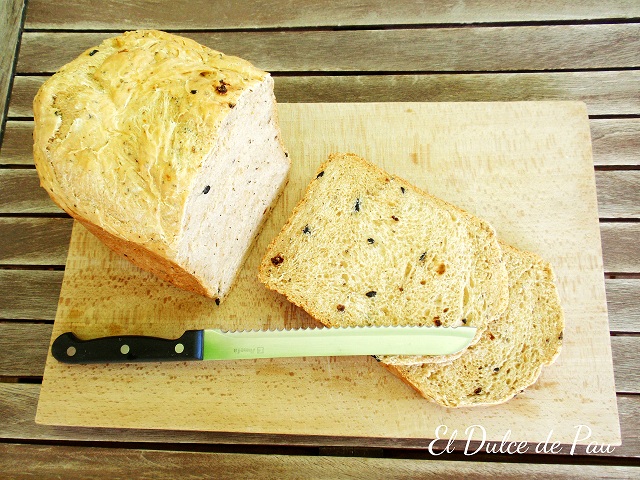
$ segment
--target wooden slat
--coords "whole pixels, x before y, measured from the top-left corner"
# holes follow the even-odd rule
[[[0,218],[0,265],[65,265],[72,225],[73,221],[69,218],[7,218]]]
[[[63,271],[41,270],[0,270],[0,319],[50,320],[54,320],[56,312],[63,276]]]
[[[45,190],[40,188],[38,175],[35,169],[5,169],[0,171],[0,213],[64,213],[49,197]]]
[[[123,442],[173,444],[200,444],[287,445],[300,447],[309,446],[329,446],[356,447],[365,445],[374,448],[397,448],[425,449],[424,440],[377,438],[365,439],[349,437],[335,438],[313,436],[243,434],[224,432],[169,431],[157,430],[60,427],[36,424],[34,420],[41,386],[35,384],[13,383],[0,383],[0,414],[4,421],[0,423],[0,439],[30,439],[42,441],[69,441],[104,442]],[[618,457],[640,457],[640,396],[621,394],[617,398],[623,444],[615,448],[611,456]],[[465,447],[458,442],[456,448],[461,449]],[[579,453],[584,453],[582,449],[577,449]]]
[[[0,319],[33,319],[54,320],[55,313],[62,280],[63,271],[1,270],[0,275],[0,291],[4,293],[0,298]],[[610,327],[612,332],[640,333],[640,311],[637,307],[640,302],[640,279],[612,279],[605,282],[609,313]]]
[[[24,0],[5,0],[0,3],[0,46],[0,141],[1,141],[7,103],[11,83],[15,57],[17,50],[17,45],[20,32],[24,6]]]
[[[609,279],[605,281],[610,329],[613,332],[640,332],[640,304],[640,279]]]
[[[606,272],[615,273],[640,273],[640,224],[636,223],[615,223],[601,222],[600,226],[603,251],[603,259]]]
[[[596,172],[596,180],[600,218],[638,218],[640,215],[640,171],[604,171],[602,172]]]
[[[49,342],[51,337],[52,325],[27,323],[0,323],[0,369],[0,376],[11,376],[15,377],[28,376],[42,376],[44,372],[44,365],[47,355]]]
[[[0,274],[0,291],[4,293],[0,298],[0,318],[9,319],[33,319],[54,320],[55,314],[63,273],[62,271],[2,270]],[[637,307],[640,302],[640,279],[615,279],[606,281],[606,285],[610,324],[611,332],[640,332],[640,312]]]
[[[32,152],[33,140],[32,138],[33,126],[33,121],[7,121],[0,151],[0,165],[34,165]]]
[[[640,26],[636,24],[606,24],[602,25],[569,25],[547,26],[370,30],[341,31],[225,32],[187,32],[183,35],[218,50],[245,58],[259,67],[272,72],[348,71],[498,71],[613,68],[635,67],[640,65]],[[113,33],[73,33],[27,32],[23,34],[17,69],[19,73],[53,72],[85,50],[98,44]]]
[[[64,213],[61,209],[54,204],[43,189],[39,187],[38,174],[34,169],[0,170],[0,213]],[[596,178],[598,196],[599,210],[601,218],[640,218],[640,171],[597,171]]]
[[[35,95],[40,87],[48,77],[38,76],[15,76],[8,109],[8,118],[33,118],[33,110],[32,105]]]
[[[623,395],[619,394],[617,397],[618,409],[623,446],[617,447],[616,455],[631,457],[640,458],[640,396],[636,395]]]
[[[593,153],[595,165],[640,165],[640,119],[636,118],[632,119],[594,119],[590,121],[591,130]]]
[[[612,336],[611,339],[616,387],[616,392],[629,393],[640,393],[640,370],[637,368],[640,363],[640,337],[636,336]]]
[[[13,323],[0,323],[0,348],[0,364],[0,375],[15,376],[42,376],[51,333],[51,325],[36,325],[25,322],[15,322]],[[614,369],[617,391],[624,393],[640,393],[640,373],[637,368],[640,358],[640,336],[612,336],[611,340],[614,362]],[[34,357],[34,352],[40,352],[39,356]],[[38,332],[34,337],[33,332]]]
[[[640,13],[638,3],[634,1],[591,0],[578,2],[567,0],[550,0],[543,2],[518,1],[501,3],[490,0],[477,0],[455,5],[446,0],[433,0],[428,2],[371,0],[365,2],[350,0],[338,2],[327,0],[300,3],[292,2],[250,0],[242,2],[242,8],[233,8],[229,5],[213,6],[209,1],[175,0],[159,8],[154,0],[135,1],[117,0],[83,4],[83,8],[77,8],[77,1],[71,0],[58,1],[55,5],[46,0],[30,0],[27,13],[26,28],[50,29],[57,28],[84,30],[95,29],[124,29],[149,28],[172,29],[221,29],[258,28],[379,25],[398,24],[427,24],[588,20],[639,17]]]
[[[470,461],[458,462],[447,460],[435,460],[426,462],[422,460],[381,458],[225,453],[211,453],[180,451],[159,451],[153,450],[51,445],[5,444],[0,446],[0,456],[3,460],[5,474],[12,478],[31,476],[42,478],[63,477],[70,480],[88,478],[100,479],[127,478],[135,471],[135,478],[210,478],[214,475],[216,479],[257,478],[268,478],[291,479],[308,478],[333,480],[337,478],[363,479],[378,478],[413,479],[455,479],[472,477],[477,479],[512,478],[578,479],[589,478],[636,478],[638,471],[633,467],[598,465],[558,465],[523,463],[491,463]]]
[[[590,123],[592,136],[594,165],[601,166],[640,165],[640,119],[592,119]],[[0,165],[33,165],[32,143],[33,121],[7,121],[3,144],[0,150]]]
[[[275,76],[275,92],[280,103],[322,102],[384,102],[421,101],[439,102],[454,101],[507,101],[576,100],[586,102],[590,115],[629,115],[640,114],[640,70],[610,72],[561,72],[478,74],[372,75],[336,76]],[[33,116],[32,101],[38,89],[48,76],[16,76],[9,108],[9,118],[28,118]],[[603,139],[617,145],[634,134],[633,120],[613,137]],[[600,135],[607,135],[606,123]]]

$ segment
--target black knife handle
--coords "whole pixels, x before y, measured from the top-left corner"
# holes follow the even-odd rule
[[[204,334],[203,330],[188,330],[179,338],[174,340],[154,337],[133,335],[105,337],[87,340],[80,340],[71,332],[64,333],[54,340],[51,351],[54,358],[63,363],[77,364],[100,363],[154,362],[171,361],[180,361],[203,360],[203,342]]]

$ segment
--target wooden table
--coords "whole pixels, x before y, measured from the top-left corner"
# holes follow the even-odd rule
[[[24,0],[4,0],[0,5],[0,109],[2,120],[0,160],[0,292],[0,464],[4,476],[15,478],[31,475],[41,478],[173,478],[181,476],[228,478],[319,478],[514,477],[538,475],[544,478],[637,477],[640,473],[640,376],[638,369],[640,353],[640,196],[640,3],[635,0],[605,1],[496,2],[492,1],[446,2],[318,1],[287,5],[266,1],[227,2],[177,1],[166,2],[111,0],[103,2]],[[63,64],[107,36],[138,28],[155,28],[181,33],[205,44],[248,59],[275,75],[278,102],[465,101],[580,100],[587,103],[591,129],[614,368],[623,444],[607,454],[588,454],[583,447],[570,454],[487,454],[465,455],[461,443],[452,454],[433,455],[425,446],[397,439],[328,437],[56,427],[35,424],[34,417],[70,240],[72,220],[52,203],[38,184],[31,151],[32,99],[40,84]]]

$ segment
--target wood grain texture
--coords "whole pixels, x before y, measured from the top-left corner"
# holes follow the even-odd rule
[[[636,114],[640,112],[640,101],[635,93],[640,89],[640,71],[564,72],[448,74],[359,75],[349,76],[337,75],[275,77],[275,93],[279,101],[292,103],[305,102],[361,102],[384,101],[395,102],[418,101],[440,102],[449,101],[527,101],[572,100],[585,101],[590,115]]]
[[[177,31],[198,30],[218,46],[217,38],[233,39],[232,47],[253,52],[280,68],[274,73],[279,103],[310,102],[584,100],[590,116],[628,116],[624,118],[591,118],[590,126],[595,166],[637,168],[639,159],[640,73],[637,55],[627,51],[606,61],[607,50],[623,40],[602,34],[580,46],[573,34],[556,35],[555,44],[535,35],[519,39],[533,42],[523,50],[526,56],[543,49],[533,71],[511,69],[526,62],[512,61],[521,45],[511,41],[525,25],[552,28],[624,23],[631,34],[629,48],[637,50],[637,33],[640,3],[635,0],[584,1],[552,0],[547,2],[478,0],[459,2],[436,0],[428,2],[367,0],[355,1],[282,2],[274,0],[248,0],[244,2],[180,0],[169,2],[117,0],[90,3],[83,0],[28,0],[26,29],[54,29],[49,33],[64,40],[72,31],[90,33],[152,27]],[[447,462],[447,455],[431,458],[422,439],[345,437],[241,433],[60,427],[34,423],[41,385],[0,382],[0,437],[6,442],[0,455],[4,476],[11,478],[75,478],[71,468],[77,467],[77,477],[131,478],[134,467],[142,478],[186,478],[187,465],[194,464],[199,478],[215,475],[219,477],[336,478],[473,478],[636,478],[639,470],[593,467],[593,463],[624,464],[640,460],[640,394],[617,394],[617,402],[623,442],[610,456],[504,458],[508,465],[492,454],[481,459],[458,456],[465,462]],[[604,267],[609,272],[625,274],[605,281],[611,332],[622,333],[611,338],[618,390],[637,388],[640,321],[640,232],[633,222],[600,222]],[[14,349],[21,341],[13,339],[32,325],[27,320],[54,319],[63,271],[0,269],[0,319],[12,319],[6,342]],[[46,76],[21,74],[14,78],[8,112],[10,120],[0,152],[0,166],[32,165],[29,125],[33,95]],[[56,239],[51,246],[35,224],[16,224],[16,233],[26,240],[24,246],[4,235],[12,235],[11,222],[46,221],[50,218],[0,218],[0,253],[11,267],[22,261],[55,265],[63,254],[65,227],[55,228]],[[635,178],[623,187],[616,177],[604,177],[604,185],[599,171],[599,189],[611,197],[599,199],[614,207],[614,215],[633,211],[638,187]],[[425,31],[437,32],[444,41],[464,34],[450,31],[463,26],[470,37],[481,28],[500,28],[502,32],[479,35],[477,48],[468,37],[457,45],[435,44],[438,60],[413,64],[410,72],[383,69],[426,58],[435,51],[420,52],[431,39]],[[12,200],[0,175],[0,213],[29,215],[31,196],[40,188],[30,183],[31,193],[13,192]],[[313,40],[350,38],[348,30],[360,30],[354,38],[395,38],[373,46],[356,41],[354,50],[328,59],[340,48],[329,41],[313,45]],[[75,55],[79,43],[73,41],[68,48],[62,40],[41,47],[60,51],[45,52],[47,68]],[[47,351],[48,338],[39,338],[37,344],[20,347],[22,361],[8,370],[42,371],[42,359],[26,368],[28,351]],[[352,457],[360,454],[427,458],[433,461],[367,462]],[[302,456],[206,455],[217,448],[256,453],[284,451]],[[379,50],[400,50],[398,60],[386,60],[378,70]],[[612,70],[574,69],[577,64],[622,65]],[[500,49],[504,66],[494,71],[488,55]],[[363,57],[352,64],[363,70],[333,72],[327,68],[341,68],[355,56]],[[313,457],[313,448],[343,456],[337,458]],[[286,71],[290,63],[300,63],[301,68],[317,67],[312,71]],[[41,442],[60,446],[12,445],[21,438],[26,443]],[[1,211],[6,201],[18,206],[15,211]],[[103,441],[120,448],[95,450]],[[395,31],[390,35],[370,33],[375,29]],[[0,25],[5,18],[0,1]],[[333,27],[346,30],[333,36]],[[18,381],[11,374],[2,381]],[[255,38],[268,39],[262,47]],[[542,63],[557,71],[540,69]],[[23,235],[37,235],[31,242]],[[298,44],[291,39],[307,37]],[[410,36],[398,33],[412,29]],[[16,5],[23,0],[7,0]]]
[[[54,320],[63,276],[63,271],[39,270],[0,270],[0,313],[0,319],[22,320]],[[46,345],[39,345],[40,350],[47,349]]]
[[[283,136],[294,162],[289,185],[268,221],[229,298],[217,310],[205,300],[167,286],[113,256],[80,227],[74,227],[54,336],[64,329],[77,330],[79,335],[94,336],[124,332],[174,337],[188,327],[224,325],[228,328],[275,327],[300,325],[310,321],[258,284],[254,274],[261,253],[299,198],[310,177],[327,153],[338,149],[361,152],[366,158],[494,224],[503,241],[540,254],[555,266],[567,321],[564,354],[559,362],[548,368],[537,386],[499,408],[484,411],[483,421],[493,433],[510,427],[515,435],[532,440],[546,434],[551,423],[560,438],[572,439],[576,413],[593,424],[597,434],[615,441],[617,429],[611,362],[588,121],[583,103],[505,104],[453,103],[449,104],[281,104],[279,113]],[[45,423],[114,427],[167,428],[301,434],[421,437],[436,418],[454,428],[474,422],[473,409],[445,410],[424,401],[368,359],[310,359],[224,364],[163,365],[139,370],[122,365],[72,368],[48,361],[38,411],[38,421]],[[190,409],[167,416],[168,401],[183,405],[182,395],[189,395]],[[175,394],[170,398],[156,397],[169,377]],[[91,393],[92,410],[81,406],[90,397],[78,396],[77,388]],[[123,380],[128,381],[126,399],[115,391]],[[331,417],[317,415],[319,405],[334,412]],[[215,376],[216,396],[207,386]],[[584,382],[590,385],[590,397],[584,397]],[[107,324],[102,320],[107,310],[113,321]],[[533,413],[545,404],[545,416]],[[254,409],[255,398],[260,398],[260,412]],[[206,405],[207,418],[196,414]]]
[[[623,435],[625,446],[618,454],[628,457],[635,458],[640,458],[640,425],[634,425],[640,418],[640,396],[636,395],[618,395],[618,406],[620,415],[621,427],[623,430]]]
[[[640,165],[640,119],[592,119],[590,122],[594,162],[594,166],[621,166]],[[0,165],[33,165],[32,143],[33,121],[7,121],[4,138],[0,151]]]
[[[640,393],[640,371],[637,370],[640,363],[640,337],[636,336],[612,336],[611,341],[614,364],[614,372],[616,383],[616,391],[622,393]]]
[[[573,100],[586,102],[590,115],[640,115],[640,98],[636,95],[640,88],[640,70],[606,72],[552,72],[481,74],[369,75],[275,76],[275,94],[280,103],[353,102],[389,102],[426,101],[433,102],[456,101],[526,101]],[[16,76],[9,111],[9,118],[31,118],[33,97],[47,76]],[[633,126],[622,127],[623,133],[615,126],[616,138],[608,138],[609,145],[614,144],[633,134]],[[600,136],[608,134],[606,122]]]
[[[126,449],[98,447],[88,448],[59,445],[2,444],[0,448],[0,457],[6,473],[11,478],[42,478],[63,477],[70,480],[87,478],[104,479],[129,479],[134,471],[137,479],[211,478],[222,479],[290,479],[313,478],[318,480],[388,478],[412,480],[416,478],[429,479],[447,479],[472,478],[485,479],[540,478],[560,480],[590,478],[636,479],[637,469],[633,467],[592,465],[584,465],[577,469],[572,465],[554,465],[519,463],[456,462],[444,460],[426,462],[422,460],[292,455],[249,455],[237,453],[205,453],[145,450],[136,448]],[[25,464],[25,457],[30,461]]]
[[[611,332],[640,333],[640,310],[637,305],[640,305],[640,279],[609,279],[605,281],[610,328]]]
[[[21,118],[23,119],[28,118],[29,120],[33,119],[33,111],[32,104],[37,91],[49,76],[15,76],[11,95],[11,99],[8,110],[8,119]]]
[[[34,123],[31,121],[6,121],[4,136],[0,148],[0,165],[6,166],[17,165],[34,165],[33,156],[33,138],[32,136]]]
[[[2,134],[4,125],[7,106],[13,74],[14,62],[17,52],[18,39],[19,39],[25,0],[5,0],[0,3],[0,110],[0,143],[2,140]]]
[[[48,348],[43,349],[41,345],[46,344],[51,337],[52,325],[20,322],[22,323],[0,323],[0,367],[0,376],[20,377],[25,376],[42,376],[44,370],[40,367],[46,359]]]
[[[594,161],[596,165],[607,165],[611,166],[624,165],[640,165],[640,119],[634,118],[632,119],[595,119],[591,120],[591,130]]]
[[[321,446],[334,447],[360,447],[397,449],[409,449],[413,452],[422,452],[423,457],[429,457],[424,441],[412,439],[341,437],[241,434],[230,432],[210,432],[125,429],[61,427],[37,424],[34,420],[41,386],[36,384],[12,383],[0,383],[0,414],[5,421],[0,423],[0,439],[27,440],[65,442],[112,442],[123,445],[127,443],[149,444],[150,448],[155,444],[197,445],[201,444],[236,445],[250,446],[257,445],[307,447]],[[624,443],[616,448],[612,454],[608,455],[610,462],[617,458],[640,457],[640,396],[619,394],[617,400]],[[459,451],[464,449],[464,440],[457,440],[454,447]],[[585,454],[584,447],[577,447],[578,454]],[[436,451],[442,450],[436,446]],[[565,449],[564,456],[568,453]]]
[[[2,169],[0,172],[0,213],[51,213],[64,214],[64,211],[57,206],[50,198],[44,189],[40,187],[39,179],[35,169]]]
[[[46,0],[30,0],[25,28],[52,29],[58,28],[84,30],[96,29],[101,30],[149,28],[172,29],[221,29],[338,26],[367,26],[397,24],[439,24],[588,20],[639,17],[640,9],[634,0],[612,1],[589,0],[577,3],[566,0],[550,0],[543,3],[522,1],[501,3],[490,0],[474,0],[455,5],[445,0],[418,2],[407,0],[396,1],[391,4],[385,0],[343,1],[339,3],[329,0],[302,3],[271,0],[256,0],[244,1],[239,9],[233,2],[217,2],[213,5],[205,0],[176,0],[158,9],[155,0],[132,1],[124,0],[109,0],[97,4],[81,2],[82,8],[78,8],[79,0],[62,0],[54,6]]]
[[[640,273],[640,247],[638,246],[640,242],[640,224],[634,223],[614,222],[616,223],[602,222],[600,226],[603,249],[603,258],[606,271],[610,273]]]
[[[639,218],[640,214],[640,179],[640,171],[616,171],[598,172],[596,175],[596,181],[598,196],[599,214],[601,218]]]
[[[0,459],[6,467],[5,471],[13,478],[47,477],[62,473],[65,479],[98,478],[124,479],[130,478],[133,472],[138,479],[201,478],[232,479],[238,478],[283,480],[305,478],[334,480],[338,478],[360,479],[387,478],[412,480],[416,478],[433,479],[453,479],[466,478],[491,479],[497,476],[504,478],[535,478],[558,479],[607,478],[633,479],[638,472],[635,467],[596,465],[584,465],[577,469],[572,465],[553,465],[522,463],[511,463],[457,462],[444,460],[436,463],[423,460],[292,455],[246,455],[235,453],[192,453],[176,451],[160,451],[136,449],[120,449],[99,447],[87,448],[68,446],[47,446],[16,444],[0,446]],[[30,463],[26,466],[24,458],[30,458]]]
[[[0,300],[0,319],[54,320],[55,316],[63,273],[59,271],[6,270],[0,273],[0,291],[4,292]],[[611,332],[640,333],[640,313],[637,307],[640,302],[640,279],[612,279],[606,281],[606,289],[610,326]]]
[[[2,169],[0,173],[0,213],[12,213],[16,214],[33,213],[49,213],[64,214],[64,211],[57,206],[43,189],[39,187],[39,180],[35,169]],[[595,175],[597,186],[599,211],[602,218],[612,218],[631,219],[640,218],[640,171],[597,171]],[[362,146],[362,152],[366,151],[368,147]]]
[[[35,324],[28,322],[14,322],[12,323],[0,323],[0,375],[13,377],[28,376],[42,376],[45,368],[46,354],[49,348],[53,326],[45,324]],[[639,360],[640,336],[611,336],[611,345],[614,361],[613,369],[616,381],[616,389],[618,393],[625,393],[640,394],[640,372],[636,371]]]
[[[458,28],[317,31],[183,32],[185,36],[227,54],[239,56],[270,72],[355,72],[411,72],[494,71],[617,68],[635,67],[640,65],[640,24],[595,24],[545,26]],[[96,33],[24,32],[17,67],[18,73],[53,72],[83,52],[115,34]]]
[[[71,231],[72,220],[67,218],[9,218],[0,218],[0,265],[65,265]]]

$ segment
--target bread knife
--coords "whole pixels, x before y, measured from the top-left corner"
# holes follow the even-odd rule
[[[298,329],[225,331],[220,329],[189,330],[176,340],[147,336],[131,335],[113,336],[82,340],[71,332],[64,333],[54,340],[51,350],[53,357],[64,364],[151,362],[213,360],[231,360],[288,357],[363,355],[442,355],[455,353],[467,347],[475,335],[476,327],[371,326],[373,327],[305,328]]]

